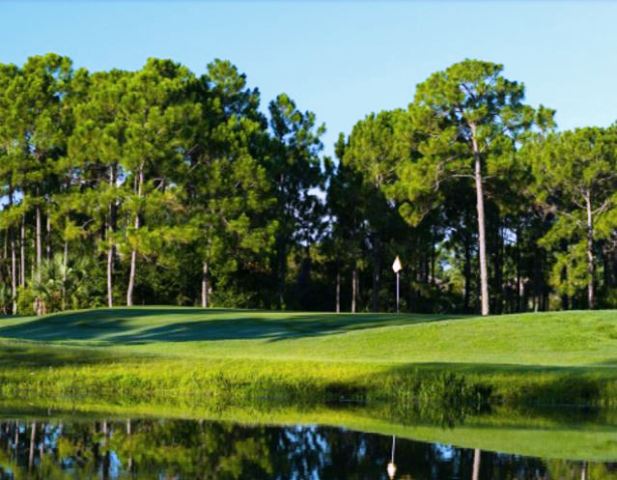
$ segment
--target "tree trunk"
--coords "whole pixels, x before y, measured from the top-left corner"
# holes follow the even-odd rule
[[[31,471],[33,467],[34,461],[34,452],[36,433],[36,422],[33,422],[31,426],[31,434],[29,452],[29,459],[28,463],[29,471]]]
[[[41,273],[42,251],[42,228],[41,207],[37,204],[35,208],[35,242],[36,264],[35,277],[37,281],[41,281]]]
[[[431,243],[428,267],[428,283],[432,285],[436,285],[436,260],[437,256],[435,242],[435,236],[433,231],[431,228],[431,232],[430,243]]]
[[[468,313],[470,308],[471,286],[471,244],[470,246],[471,240],[467,235],[465,235],[464,256],[464,309],[465,313]]]
[[[49,215],[47,215],[46,220],[46,256],[47,260],[51,260],[52,250],[52,235],[51,220]]]
[[[483,316],[489,315],[490,311],[489,304],[488,273],[487,266],[486,243],[485,224],[484,197],[483,189],[482,168],[480,155],[475,134],[475,126],[472,124],[472,139],[475,169],[474,167],[477,203],[479,257],[481,292],[481,312]]]
[[[9,260],[9,249],[10,233],[10,229],[7,229],[4,235],[3,250],[3,257],[2,259],[3,263]],[[5,284],[8,284],[8,279],[9,271],[6,272],[7,276],[5,278],[5,272],[2,270],[0,274],[1,281]]]
[[[540,274],[538,270],[538,266],[540,261],[540,250],[538,247],[534,247],[533,263],[532,268],[532,284],[530,289],[531,303],[531,311],[537,312],[537,299],[539,295],[540,287]]]
[[[103,445],[105,449],[105,452],[103,456],[102,473],[102,479],[106,480],[110,478],[110,473],[111,461],[109,441],[110,439],[110,431],[106,420],[104,420],[102,427],[104,439],[103,440]]]
[[[381,281],[380,272],[381,274],[381,243],[379,238],[375,238],[373,244],[373,267],[372,290],[372,312],[378,312],[380,308],[379,301],[379,293]]]
[[[356,313],[357,305],[357,299],[358,273],[357,268],[354,264],[354,267],[352,273],[352,290],[351,307],[351,311],[352,313]]]
[[[127,306],[133,306],[133,293],[135,284],[137,252],[134,248],[131,253],[131,258],[129,278],[129,282],[127,292]],[[144,175],[143,168],[143,163],[139,169],[137,183],[137,198],[141,199],[142,195]],[[134,226],[136,231],[140,228],[140,215],[139,208],[135,215]]]
[[[68,243],[65,239],[64,243],[63,254],[63,261],[62,284],[62,310],[66,310],[66,284],[67,280],[68,258]]]
[[[20,230],[20,286],[25,286],[26,259],[26,254],[25,250],[26,242],[25,217],[26,216],[22,216]]]
[[[10,238],[11,260],[11,281],[12,303],[12,313],[15,315],[17,312],[17,264],[16,260],[15,237],[14,229],[10,229]]]
[[[107,256],[107,295],[108,307],[111,308],[113,307],[113,267],[114,251],[114,247],[111,239],[109,242]]]
[[[201,298],[202,308],[208,308],[208,294],[209,284],[208,279],[209,281],[208,274],[208,263],[203,261],[202,272]]]
[[[11,263],[11,283],[12,305],[12,313],[14,316],[17,312],[17,263],[16,255],[15,234],[15,230],[11,227],[8,233],[10,237]],[[10,186],[9,197],[9,207],[11,208],[13,205],[13,191],[12,186]]]
[[[336,313],[340,313],[341,307],[340,299],[341,291],[341,280],[340,271],[338,267],[337,266],[336,281]]]
[[[278,309],[281,310],[284,308],[285,304],[284,294],[285,292],[285,283],[287,260],[287,254],[285,246],[283,245],[284,241],[279,239],[278,243],[279,243],[277,250],[277,285],[278,305]]]
[[[107,259],[107,299],[109,308],[113,308],[113,271],[115,252],[115,247],[113,238],[113,234],[115,229],[115,222],[116,210],[113,198],[109,205],[109,215],[107,235],[108,246]],[[109,184],[110,188],[114,188],[116,179],[115,169],[115,165],[111,165],[109,175]]]
[[[521,273],[521,258],[520,251],[521,237],[520,228],[517,228],[516,233],[515,256],[516,285],[516,291],[515,304],[514,308],[516,312],[522,312],[522,299],[524,295],[524,290]]]
[[[15,456],[17,457],[19,452],[19,448],[18,450],[19,444],[19,433],[20,427],[19,422],[16,421],[15,424],[15,434],[14,438],[15,452]]]
[[[505,261],[504,240],[504,235],[502,227],[498,225],[496,233],[496,242],[494,268],[495,268],[494,275],[493,300],[494,307],[491,310],[498,314],[503,313],[503,300],[504,296],[503,294],[504,290],[503,285],[503,265]]]
[[[481,450],[479,449],[475,449],[474,452],[473,470],[472,475],[472,480],[479,480],[480,476],[481,456]]]
[[[136,272],[136,257],[137,253],[136,250],[132,250],[131,254],[130,267],[129,278],[129,282],[127,290],[127,306],[133,306],[133,295],[135,282]],[[139,227],[138,222],[140,221],[136,220],[135,223],[135,228]]]
[[[42,258],[43,254],[42,249],[42,221],[41,208],[38,203],[35,207],[35,252],[36,256],[35,261],[34,277],[37,282],[41,282],[41,274]],[[45,309],[42,302],[41,298],[37,296],[35,299],[35,311],[36,315],[41,315]]]
[[[127,471],[129,475],[132,473],[133,467],[133,458],[131,454],[129,454],[127,461]],[[126,435],[130,437],[132,434],[132,428],[131,419],[126,420]]]
[[[588,263],[587,267],[588,279],[588,308],[593,310],[596,306],[595,289],[595,269],[594,246],[594,241],[593,218],[591,200],[591,193],[587,190],[585,197],[586,204],[587,222],[587,257]]]

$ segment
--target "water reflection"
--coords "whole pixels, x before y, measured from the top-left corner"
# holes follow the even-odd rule
[[[416,442],[405,439],[320,426],[243,426],[238,424],[187,420],[18,420],[0,421],[0,479],[37,478],[53,479],[66,478],[148,478],[171,479],[189,478],[226,479],[453,479],[560,479],[593,480],[617,479],[617,464],[557,461],[457,448],[445,444]]]
[[[387,469],[388,477],[392,480],[395,478],[396,472],[397,471],[395,463],[395,454],[396,438],[394,435],[392,438],[392,451],[391,460],[388,464]]]

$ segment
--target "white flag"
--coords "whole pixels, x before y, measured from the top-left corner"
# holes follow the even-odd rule
[[[402,269],[402,265],[399,257],[397,256],[394,261],[393,265],[392,266],[393,271],[396,273],[400,272]]]

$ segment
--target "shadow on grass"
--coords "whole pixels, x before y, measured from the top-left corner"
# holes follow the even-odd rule
[[[610,359],[600,362],[594,363],[594,365],[601,367],[617,367],[617,358],[613,358],[615,359]]]
[[[42,368],[68,366],[93,365],[107,363],[114,361],[122,361],[123,358],[111,354],[102,350],[85,350],[77,348],[43,347],[36,344],[8,345],[0,343],[0,370],[6,369],[21,368],[25,369],[32,368]]]
[[[268,339],[272,341],[294,338],[319,336],[349,331],[410,324],[458,318],[453,316],[416,315],[412,316],[385,314],[303,314],[276,312],[273,317],[270,312],[259,312],[236,310],[216,310],[181,308],[132,308],[128,309],[104,309],[53,315],[40,318],[29,318],[20,323],[2,327],[0,322],[0,337],[41,341],[69,341],[74,340],[99,341],[115,344],[141,344],[166,341],[174,342],[255,339]]]

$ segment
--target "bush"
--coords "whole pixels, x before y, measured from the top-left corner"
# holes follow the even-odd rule
[[[19,286],[17,292],[17,312],[21,315],[32,315],[36,313],[35,308],[36,294],[33,289],[26,286]]]

